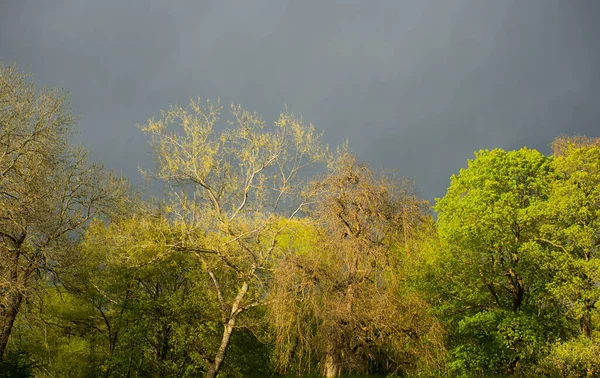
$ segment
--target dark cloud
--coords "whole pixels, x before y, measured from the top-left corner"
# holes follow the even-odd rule
[[[235,102],[258,111],[272,120],[285,103],[324,130],[328,141],[335,144],[348,138],[355,152],[376,167],[396,169],[402,174],[414,177],[427,199],[443,195],[450,175],[462,167],[475,149],[499,147],[509,149],[527,146],[543,150],[558,133],[600,135],[600,29],[596,19],[600,12],[600,3],[593,0],[558,1],[544,0],[514,1],[395,1],[305,1],[168,1],[72,0],[54,1],[5,0],[0,6],[0,60],[7,64],[15,62],[32,72],[38,83],[64,87],[72,93],[74,107],[81,116],[79,141],[91,149],[92,156],[138,181],[137,165],[149,166],[153,163],[144,137],[135,127],[173,102],[186,103],[191,97],[221,97],[224,103]]]

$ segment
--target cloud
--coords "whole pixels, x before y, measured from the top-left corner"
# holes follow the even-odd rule
[[[262,113],[266,119],[273,119],[285,103],[325,130],[327,139],[334,144],[348,139],[361,158],[378,167],[386,167],[415,178],[427,199],[443,195],[450,175],[466,164],[476,148],[518,148],[524,145],[543,149],[558,133],[598,135],[600,88],[600,52],[596,47],[600,32],[593,15],[600,13],[597,2],[507,1],[332,1],[172,1],[95,1],[67,0],[55,2],[9,0],[0,6],[0,61],[17,62],[33,73],[38,83],[64,87],[72,93],[74,106],[81,117],[79,141],[91,149],[92,155],[140,182],[136,167],[153,164],[144,137],[135,127],[173,102],[186,103],[191,97],[221,97],[224,103],[235,102]]]

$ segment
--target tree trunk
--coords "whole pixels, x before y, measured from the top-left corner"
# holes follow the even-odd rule
[[[580,320],[580,325],[581,331],[584,336],[588,338],[591,338],[592,323],[591,315],[591,311],[587,308]]]
[[[594,307],[592,302],[588,299],[589,300],[585,300],[585,309],[583,314],[580,320],[580,329],[583,335],[588,338],[591,338],[592,328],[592,319],[591,312]],[[586,275],[585,289],[588,293],[592,290],[593,286],[592,280]],[[586,253],[586,262],[589,262],[590,257],[590,253]]]
[[[510,286],[510,290],[513,298],[513,312],[518,313],[521,308],[525,293],[525,285],[522,278],[519,274],[514,272],[512,268],[505,273],[506,277]]]
[[[231,317],[225,327],[221,343],[218,351],[213,362],[210,366],[207,374],[207,378],[212,378],[216,377],[219,371],[225,356],[227,349],[229,345],[231,336],[235,323],[236,317]]]
[[[337,378],[340,374],[340,370],[336,360],[335,360],[333,355],[329,353],[326,356],[324,370],[326,378]]]
[[[18,314],[24,296],[20,293],[15,294],[9,295],[10,297],[9,302],[6,307],[0,310],[0,361],[3,361],[7,344],[11,333],[14,322]]]
[[[233,303],[229,319],[224,325],[224,329],[221,343],[213,362],[211,363],[206,377],[209,378],[215,378],[217,375],[221,367],[227,351],[235,324],[237,316],[243,309],[239,307],[248,290],[248,283],[244,282],[237,295]]]

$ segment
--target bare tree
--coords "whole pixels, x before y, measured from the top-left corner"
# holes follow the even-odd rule
[[[268,270],[278,249],[277,241],[289,222],[300,215],[313,197],[305,184],[305,170],[325,159],[328,154],[313,126],[304,124],[302,120],[285,110],[272,125],[266,124],[259,115],[236,106],[231,107],[231,117],[227,122],[219,123],[222,108],[219,103],[191,101],[188,107],[174,106],[163,112],[159,120],[152,119],[140,128],[149,135],[158,167],[155,172],[145,172],[146,176],[166,182],[170,214],[173,221],[187,226],[187,237],[171,247],[194,252],[202,262],[213,284],[223,327],[222,339],[217,350],[207,352],[204,357],[209,367],[207,377],[215,377],[222,365],[234,329],[241,314],[250,308],[263,304],[266,296]]]
[[[70,146],[70,138],[74,130],[73,125],[76,119],[68,107],[67,96],[58,89],[36,89],[31,80],[16,67],[0,67],[0,360],[4,354],[14,322],[24,301],[36,287],[36,281],[44,272],[60,263],[62,257],[68,253],[68,247],[92,217],[110,208],[115,208],[125,190],[125,183],[108,173],[99,165],[87,163],[85,151]]]

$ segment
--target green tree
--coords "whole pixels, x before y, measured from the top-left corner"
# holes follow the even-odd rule
[[[66,95],[57,89],[36,88],[29,78],[16,67],[0,67],[0,360],[3,358],[14,323],[24,301],[32,296],[37,287],[38,278],[63,261],[77,237],[92,218],[118,208],[126,188],[123,181],[106,172],[101,165],[87,163],[86,154],[81,148],[71,147],[70,140],[74,127],[75,117],[69,109]]]
[[[547,219],[546,223],[542,228],[542,235],[540,239],[544,246],[549,249],[546,267],[553,277],[548,284],[550,290],[557,300],[569,305],[567,315],[575,317],[579,321],[581,333],[587,337],[592,337],[592,318],[597,309],[597,304],[600,299],[600,290],[598,286],[600,279],[600,147],[592,144],[579,147],[570,142],[565,148],[560,149],[552,163],[554,175],[547,204],[542,210]]]
[[[206,306],[207,280],[202,277],[198,261],[190,254],[167,248],[180,238],[182,230],[172,225],[161,215],[137,214],[131,217],[114,221],[109,225],[98,222],[91,227],[79,249],[78,265],[64,272],[62,282],[65,289],[92,309],[92,315],[87,315],[87,320],[93,323],[97,335],[101,337],[104,360],[100,365],[106,376],[163,376],[167,375],[186,376],[197,376],[205,366],[199,355],[202,351],[202,333],[212,319],[206,319]],[[72,324],[82,324],[86,319],[70,318]]]
[[[114,220],[110,223],[95,222],[89,226],[82,241],[72,251],[73,265],[64,264],[56,270],[61,282],[53,284],[26,314],[26,321],[17,322],[13,336],[13,341],[18,348],[27,352],[36,365],[36,373],[45,376],[145,376],[199,376],[205,369],[205,364],[199,356],[205,343],[200,336],[213,335],[214,321],[206,317],[207,280],[203,276],[197,260],[191,254],[166,249],[164,240],[178,238],[178,232],[163,217],[146,214],[137,214]]]
[[[189,107],[172,106],[157,120],[152,119],[140,128],[150,136],[158,166],[156,171],[145,173],[150,177],[165,182],[170,213],[169,218],[187,227],[184,236],[169,247],[196,254],[211,281],[219,311],[222,334],[218,347],[204,356],[208,366],[208,377],[215,377],[222,366],[234,329],[240,325],[238,321],[250,309],[263,304],[268,288],[268,271],[277,251],[277,240],[285,229],[287,222],[301,215],[312,196],[305,185],[306,177],[305,170],[326,158],[327,152],[313,126],[304,124],[301,119],[286,111],[271,125],[266,124],[260,116],[236,106],[231,106],[231,120],[220,125],[221,106],[216,103],[198,101],[190,101]]]
[[[579,337],[563,342],[558,342],[554,345],[549,354],[542,362],[537,371],[538,375],[575,378],[576,377],[597,377],[600,373],[600,341],[581,335]]]
[[[86,231],[84,238],[72,251],[73,266],[64,264],[57,271],[61,282],[52,284],[18,321],[13,332],[12,346],[25,352],[29,360],[35,362],[35,374],[40,376],[91,377],[156,377],[160,376],[195,377],[205,374],[208,367],[204,357],[218,347],[220,318],[211,281],[194,254],[168,247],[183,236],[185,228],[167,221],[157,210],[130,215],[110,222],[94,222]],[[251,331],[241,331],[233,335],[228,354],[228,361],[219,374],[224,377],[258,376],[268,376],[270,372],[268,348],[257,340]]]
[[[454,370],[475,371],[503,373],[514,372],[518,365],[536,361],[538,352],[545,339],[554,314],[554,308],[543,303],[547,278],[539,268],[543,254],[538,243],[543,219],[539,214],[539,208],[545,206],[550,184],[550,159],[536,151],[524,148],[518,151],[484,150],[475,154],[475,159],[468,162],[468,167],[452,178],[446,195],[437,201],[438,220],[437,225],[442,244],[448,251],[446,266],[448,287],[444,290],[447,294],[446,321],[450,328]]]

